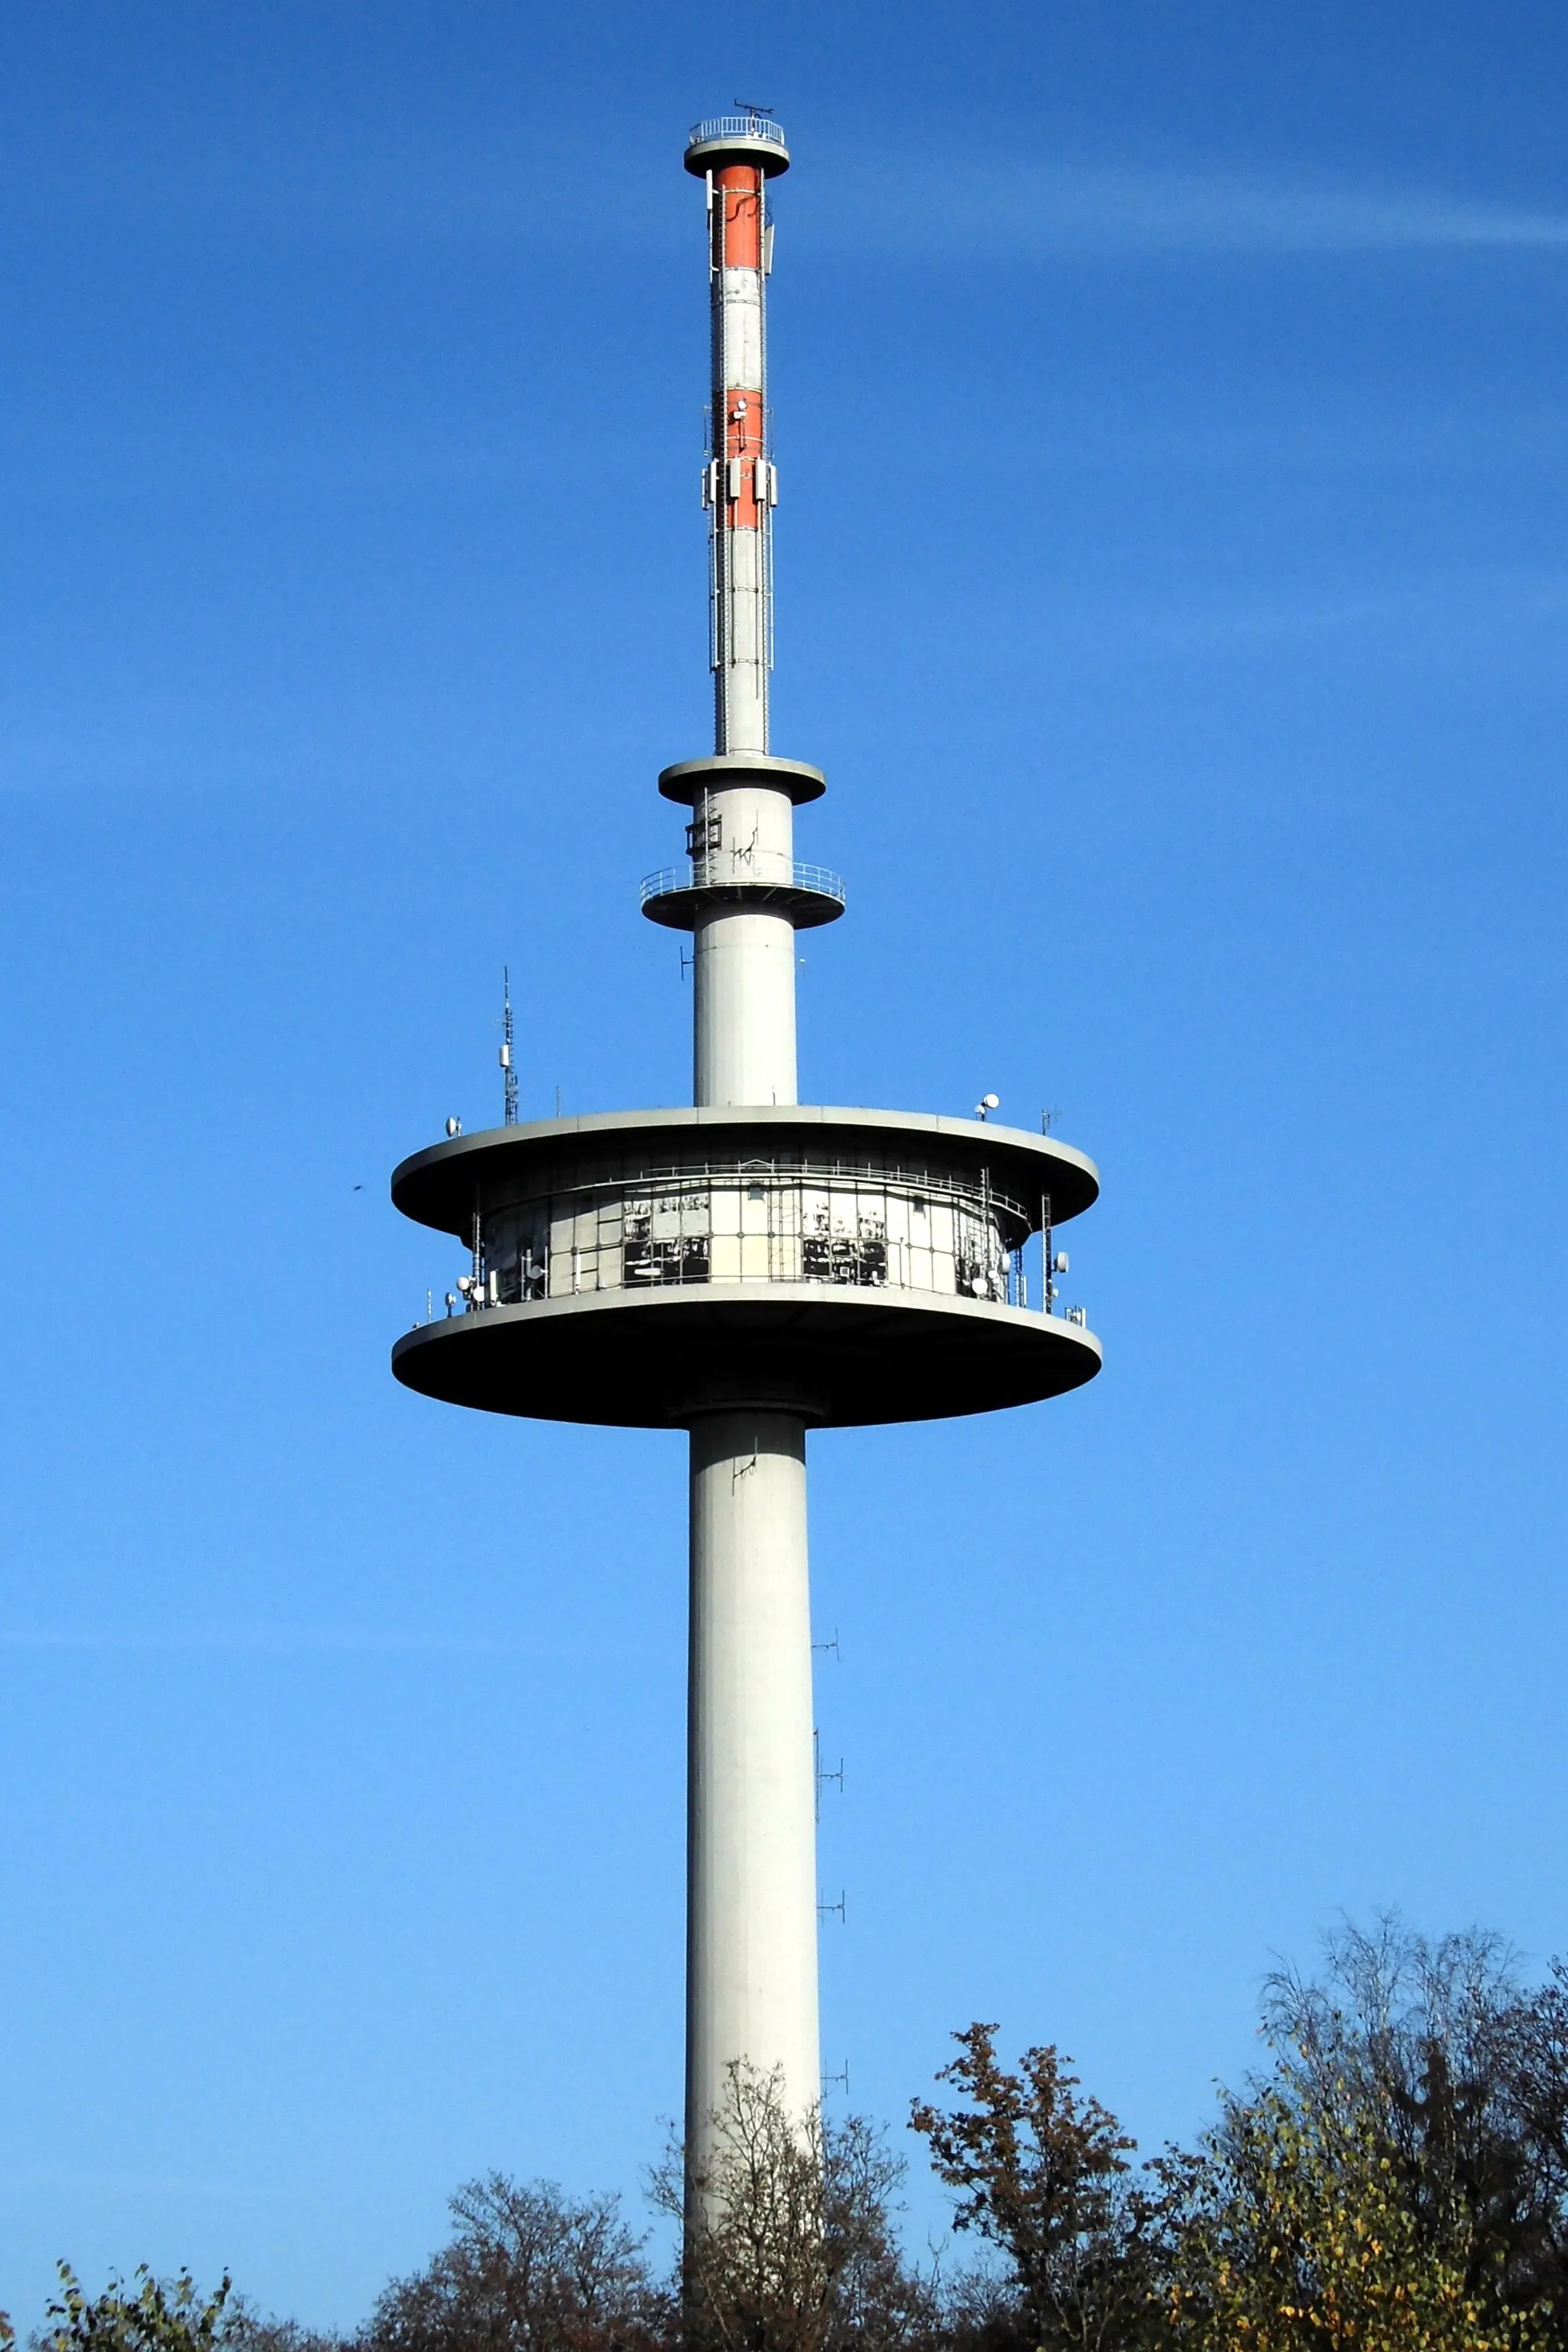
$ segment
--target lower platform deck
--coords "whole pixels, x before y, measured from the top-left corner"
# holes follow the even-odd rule
[[[1045,1400],[1082,1385],[1100,1370],[1100,1343],[1084,1325],[994,1301],[954,1297],[920,1299],[876,1289],[831,1288],[809,1284],[709,1284],[683,1288],[594,1292],[454,1314],[405,1333],[393,1350],[393,1370],[405,1386],[445,1402],[521,1416],[621,1426],[679,1427],[710,1411],[743,1406],[796,1412],[815,1426],[853,1426],[955,1416]]]

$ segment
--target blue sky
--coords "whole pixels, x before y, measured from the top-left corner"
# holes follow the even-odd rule
[[[790,133],[771,320],[781,479],[776,747],[829,772],[800,849],[846,872],[851,908],[802,971],[803,1090],[815,1098],[963,1112],[986,1087],[1097,1156],[1106,1192],[1070,1245],[1107,1370],[1086,1392],[1019,1415],[816,1440],[812,1502],[823,1745],[847,1776],[824,1800],[825,2063],[895,2126],[971,2017],[1062,2044],[1145,2143],[1190,2133],[1251,2061],[1258,1979],[1345,1910],[1506,1931],[1532,1967],[1565,1947],[1563,948],[1564,26],[1556,7],[1233,1],[773,7],[731,41],[706,7],[56,3],[0,33],[0,542],[4,1350],[1,2301],[36,2321],[54,2262],[233,2270],[260,2304],[343,2325],[439,2239],[448,2189],[487,2168],[635,2190],[679,2092],[684,1480],[679,1438],[490,1423],[405,1394],[386,1350],[457,1265],[387,1205],[385,1174],[453,1113],[496,1119],[499,970],[512,967],[525,1114],[681,1100],[690,1008],[673,940],[637,919],[636,879],[680,846],[654,773],[708,741],[700,469],[707,326],[700,197],[679,166],[687,122],[743,96],[773,103]],[[917,2239],[943,2207],[911,2179]]]

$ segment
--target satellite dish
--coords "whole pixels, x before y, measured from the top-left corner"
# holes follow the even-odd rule
[[[446,1125],[446,1133],[448,1139],[455,1139],[462,1133],[461,1120],[455,1117],[448,1117]]]

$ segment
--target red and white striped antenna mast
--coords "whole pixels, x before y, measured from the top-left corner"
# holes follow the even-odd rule
[[[768,752],[769,745],[769,675],[772,666],[772,514],[778,495],[767,394],[766,290],[773,246],[766,183],[788,168],[788,148],[768,109],[745,103],[742,113],[696,126],[687,167],[702,173],[708,190],[711,331],[710,424],[704,499],[710,514],[710,653],[715,682],[715,753]]]

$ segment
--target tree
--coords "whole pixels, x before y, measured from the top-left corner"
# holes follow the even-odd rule
[[[1103,2352],[1148,2341],[1158,2321],[1152,2267],[1170,2187],[1162,2179],[1152,2189],[1132,2176],[1127,2159],[1136,2146],[1099,2101],[1078,2096],[1079,2085],[1053,2045],[1026,2049],[1016,2074],[1005,2070],[995,2056],[995,2025],[978,2022],[954,2036],[961,2053],[937,2078],[957,2087],[966,2104],[945,2110],[918,2100],[912,2104],[910,2126],[926,2139],[939,2177],[960,2195],[954,2227],[975,2232],[1005,2253],[1011,2269],[1017,2333],[1034,2347]],[[982,2341],[1004,2342],[1006,2314],[993,2304],[980,2332]]]
[[[907,2167],[889,2151],[880,2129],[863,2117],[850,2116],[841,2124],[823,2123],[825,2234],[831,2281],[828,2352],[853,2346],[860,2352],[895,2352],[926,2343],[940,2330],[935,2279],[923,2277],[906,2262],[893,2218],[895,2198]]]
[[[33,2339],[34,2352],[215,2352],[222,2339],[222,2324],[232,2284],[226,2273],[212,2295],[201,2297],[190,2274],[183,2271],[172,2285],[155,2279],[145,2264],[138,2268],[134,2291],[114,2273],[102,2294],[89,2298],[68,2263],[57,2265],[62,2286],[61,2298],[48,2305],[47,2317],[56,2325],[43,2328]]]
[[[458,2231],[425,2269],[385,2288],[358,2341],[364,2352],[612,2352],[652,2344],[663,2318],[638,2239],[622,2220],[619,2200],[613,2195],[574,2202],[548,2180],[519,2185],[493,2173],[465,2187],[449,2201]]]
[[[1549,1981],[1516,2000],[1497,2021],[1489,2039],[1494,2063],[1507,2087],[1500,2102],[1524,2157],[1523,2183],[1527,2193],[1506,2234],[1496,2232],[1496,2248],[1507,2289],[1520,2297],[1547,2296],[1558,2310],[1563,2342],[1568,2342],[1568,1965],[1553,1960]]]
[[[332,2331],[317,2331],[294,2319],[264,2315],[244,2298],[235,2294],[226,2307],[219,2336],[220,2352],[349,2352],[353,2341]]]
[[[1568,2344],[1568,1981],[1559,1962],[1545,1987],[1522,1991],[1502,1940],[1476,1931],[1428,1942],[1389,1915],[1368,1932],[1348,1925],[1327,1940],[1321,1982],[1281,1971],[1267,1986],[1265,2030],[1284,2051],[1292,2104],[1331,2112],[1352,2104],[1389,2158],[1419,2237],[1436,2250],[1451,2245],[1455,2210],[1464,2216],[1467,2247],[1466,2292],[1487,2310],[1532,2309],[1550,2300],[1565,2315],[1561,2341]]]
[[[679,2312],[679,2337],[690,2352],[834,2352],[853,2344],[869,2352],[890,2352],[929,2333],[931,2300],[928,2287],[905,2268],[890,2217],[889,2201],[904,2170],[863,2118],[829,2126],[816,2106],[801,2116],[786,2107],[781,2079],[737,2062],[729,2066],[724,2104],[710,2116],[710,2153],[688,2189],[682,2149],[673,2145],[651,2182],[655,2204],[684,2228]]]
[[[1349,2083],[1326,2085],[1289,2063],[1248,2100],[1231,2099],[1197,2163],[1184,2167],[1182,2197],[1168,2236],[1167,2311],[1174,2344],[1187,2352],[1543,2352],[1552,2340],[1544,2314],[1486,2308],[1468,2285],[1475,2232],[1462,2200],[1454,2200],[1440,2218],[1433,2203],[1418,2210],[1377,2116]]]

